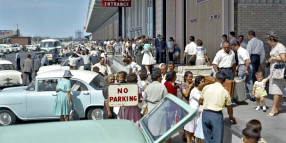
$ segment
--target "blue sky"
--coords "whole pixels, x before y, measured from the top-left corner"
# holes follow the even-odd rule
[[[86,20],[88,8],[89,0],[0,0],[0,30],[16,30],[17,24],[23,36],[47,36],[56,38],[60,37],[59,38],[71,36],[75,37],[75,30],[83,30],[83,26],[86,24]],[[85,32],[84,35],[88,35]]]

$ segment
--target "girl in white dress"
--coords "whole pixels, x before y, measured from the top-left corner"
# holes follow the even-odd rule
[[[197,76],[195,79],[195,86],[192,90],[190,94],[189,104],[191,108],[192,108],[197,111],[196,113],[196,117],[194,119],[184,126],[184,131],[185,129],[188,133],[187,134],[187,143],[191,143],[192,141],[193,136],[194,138],[194,133],[196,129],[198,121],[199,121],[201,115],[202,109],[203,108],[199,105],[199,101],[201,94],[201,90],[203,87],[205,82],[205,78],[202,76]],[[196,143],[200,143],[201,139],[197,137],[196,139]]]
[[[145,52],[144,53],[142,61],[142,65],[145,65],[146,71],[147,69],[147,74],[150,74],[150,66],[154,64],[155,64],[154,58],[153,57],[151,53],[151,48],[150,41],[146,39],[144,42],[145,43],[144,48],[145,49],[141,52]]]

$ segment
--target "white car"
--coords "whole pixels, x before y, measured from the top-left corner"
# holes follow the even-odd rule
[[[22,77],[22,73],[18,71],[15,70],[14,66],[11,61],[5,60],[0,60],[0,88],[10,87],[15,86],[19,86],[23,84]]]
[[[9,46],[10,45],[4,44],[0,44],[0,47],[1,53],[7,54],[5,53],[10,53]]]
[[[20,45],[18,44],[11,44],[12,46],[13,52],[20,51],[21,49]]]
[[[37,49],[38,48],[34,45],[28,45],[27,48],[28,51],[36,51]]]

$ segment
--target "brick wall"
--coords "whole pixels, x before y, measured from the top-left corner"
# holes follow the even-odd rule
[[[10,40],[11,44],[17,44],[15,43],[22,45],[30,45],[31,43],[31,37],[12,37]]]
[[[235,20],[235,24],[237,27],[237,31],[238,35],[244,35],[245,37],[245,42],[247,42],[247,34],[249,30],[253,30],[256,32],[256,36],[264,41],[266,56],[269,57],[270,49],[269,45],[266,42],[263,38],[266,33],[270,31],[275,31],[278,35],[280,39],[279,40],[282,44],[286,45],[286,4],[240,4],[238,3],[236,8],[237,12],[237,16]]]

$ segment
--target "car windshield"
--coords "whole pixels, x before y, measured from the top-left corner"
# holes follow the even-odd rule
[[[42,42],[41,45],[41,47],[47,48],[45,47],[55,47],[55,42]]]
[[[164,134],[176,124],[180,122],[187,114],[187,112],[182,108],[169,99],[165,98],[162,100],[164,100],[157,108],[157,109],[152,112],[152,113],[148,115],[143,119],[143,123],[151,135],[154,141],[156,140]]]
[[[0,64],[0,70],[15,70],[14,66],[12,65],[14,64]]]
[[[107,86],[107,83],[103,76],[102,76],[98,74],[89,84],[90,86],[96,89],[102,89],[106,84]]]
[[[56,51],[56,49],[52,48],[47,48],[43,49],[40,49],[47,54],[48,53],[55,53]]]

